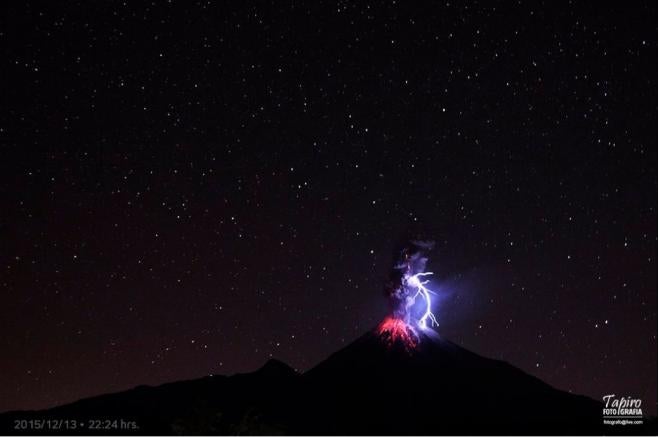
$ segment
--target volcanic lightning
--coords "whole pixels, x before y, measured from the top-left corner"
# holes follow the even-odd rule
[[[412,304],[415,303],[415,299],[420,296],[424,299],[425,305],[425,310],[422,316],[418,321],[418,324],[421,329],[425,329],[427,326],[427,319],[431,321],[432,326],[438,326],[439,324],[435,316],[431,310],[431,294],[436,294],[424,286],[429,282],[428,280],[422,281],[418,278],[425,276],[428,276],[434,274],[431,272],[422,272],[411,276],[406,279],[407,284],[417,288],[417,292],[414,296]]]

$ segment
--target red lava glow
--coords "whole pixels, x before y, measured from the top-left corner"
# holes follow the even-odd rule
[[[379,334],[386,342],[390,346],[399,342],[408,350],[414,349],[419,344],[419,339],[413,327],[401,319],[388,316],[382,321],[377,330]]]

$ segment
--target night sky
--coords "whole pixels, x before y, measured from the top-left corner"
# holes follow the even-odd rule
[[[375,326],[388,313],[383,288],[398,244],[413,236],[437,241],[427,268],[436,274],[430,285],[439,295],[434,304],[442,336],[481,355],[505,360],[559,388],[595,397],[610,393],[643,398],[645,411],[656,413],[656,74],[655,2],[619,3],[617,9],[594,2],[467,2],[307,2],[233,3],[101,1],[6,5],[1,34],[3,71],[0,137],[0,410],[47,407],[92,395],[170,381],[254,370],[272,356],[304,371]]]

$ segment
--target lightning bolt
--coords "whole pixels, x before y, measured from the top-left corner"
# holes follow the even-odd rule
[[[421,329],[425,329],[427,326],[427,320],[429,319],[431,323],[431,326],[438,326],[439,324],[435,316],[431,310],[431,296],[436,294],[425,286],[429,281],[419,279],[422,277],[433,275],[433,272],[423,272],[407,276],[405,280],[410,287],[416,288],[416,293],[412,299],[411,306],[415,303],[416,298],[420,296],[424,299],[425,305],[425,310],[422,316],[418,321],[418,324]]]

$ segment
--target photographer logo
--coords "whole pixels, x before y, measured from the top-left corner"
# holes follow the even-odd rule
[[[643,423],[642,400],[628,396],[626,397],[618,397],[614,394],[603,395],[603,422],[607,425],[640,425]]]

